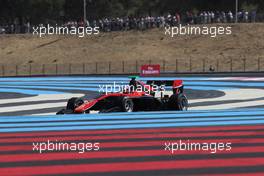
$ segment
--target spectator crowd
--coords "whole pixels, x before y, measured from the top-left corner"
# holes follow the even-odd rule
[[[176,26],[180,24],[186,25],[187,24],[199,24],[222,23],[234,23],[236,18],[234,13],[230,11],[226,12],[222,11],[204,11],[199,13],[187,12],[183,14],[176,13],[174,14],[169,14],[162,16],[155,16],[133,17],[122,17],[112,18],[108,17],[96,20],[86,21],[86,26],[95,27],[99,27],[101,31],[106,32],[115,31],[138,30],[144,30],[152,28],[161,28],[167,26]],[[28,22],[23,24],[19,24],[16,22],[12,24],[6,24],[0,25],[0,34],[5,33],[31,33],[33,25]],[[244,22],[246,23],[251,22],[253,23],[257,21],[264,21],[263,16],[257,14],[256,11],[246,12],[248,11],[242,11],[238,13],[238,17],[237,15],[238,22]],[[69,21],[61,25],[61,26],[65,27],[69,27],[73,26],[75,27],[84,26],[84,21],[79,22],[75,21]],[[39,25],[45,26],[45,24],[41,24]]]

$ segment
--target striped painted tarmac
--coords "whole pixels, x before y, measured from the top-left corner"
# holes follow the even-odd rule
[[[20,94],[26,96],[22,98],[4,98],[0,99],[0,116],[11,115],[29,115],[54,114],[65,105],[67,100],[70,97],[78,97],[88,93],[98,91],[100,85],[112,85],[114,81],[118,84],[128,84],[128,78],[124,77],[53,77],[25,78],[0,78],[0,92],[2,95],[11,94]],[[264,108],[264,83],[261,78],[256,78],[246,79],[243,77],[232,78],[234,77],[219,78],[205,77],[196,77],[168,78],[164,77],[162,78],[142,78],[143,82],[149,79],[163,80],[162,79],[170,80],[179,79],[183,79],[185,87],[187,91],[186,93],[189,98],[192,111],[193,110],[210,110],[217,109],[238,108],[259,107]],[[217,94],[216,96],[212,96],[212,94]],[[207,98],[203,96],[207,94]]]
[[[245,125],[241,120],[237,119],[237,126],[231,119],[231,124],[223,126],[219,124],[212,126],[194,127],[193,123],[185,122],[180,122],[183,125],[163,128],[115,129],[110,128],[102,130],[80,130],[81,128],[71,131],[67,130],[57,131],[56,130],[41,132],[43,128],[41,124],[35,132],[22,130],[18,132],[6,132],[1,134],[0,139],[0,171],[1,175],[89,175],[184,175],[189,174],[193,175],[230,174],[235,174],[239,175],[245,172],[249,175],[260,175],[264,173],[264,121],[257,122],[254,120],[247,119]],[[46,151],[42,153],[33,150],[33,143],[47,142],[48,141],[54,142],[81,143],[100,143],[100,151],[87,151],[83,153],[79,153],[76,151]],[[165,143],[175,142],[179,141],[202,144],[207,143],[211,145],[215,143],[230,143],[232,148],[230,151],[219,151],[212,153],[208,151],[194,150],[182,151],[178,150],[173,153],[165,150]],[[141,122],[141,124],[149,124],[149,122]],[[224,122],[230,122],[227,117]],[[235,118],[240,118],[240,116],[235,116]],[[202,120],[199,116],[197,120]]]
[[[0,132],[17,132],[50,131],[80,130],[94,130],[123,129],[150,128],[173,127],[205,126],[237,125],[260,124],[264,124],[264,109],[260,109],[253,112],[246,110],[228,111],[230,112],[217,111],[213,112],[209,111],[205,112],[196,111],[188,112],[160,112],[138,113],[118,113],[102,114],[68,115],[60,117],[61,116],[35,116],[1,117],[0,122]]]
[[[72,96],[78,96],[98,90],[98,84],[110,84],[113,80],[126,83],[128,78],[120,77],[47,77],[43,78],[0,78],[0,94],[8,97],[0,98],[0,175],[6,176],[11,175],[116,175],[256,175],[264,175],[264,107],[263,78],[235,77],[218,78],[198,77],[189,77],[183,78],[187,89],[187,94],[190,98],[191,106],[190,111],[184,112],[167,111],[163,112],[146,112],[99,114],[70,115],[60,116],[51,115],[64,104],[66,99]],[[100,151],[86,151],[82,154],[75,151],[46,151],[42,153],[35,151],[33,143],[45,143],[49,141],[55,143],[100,143]],[[178,150],[173,153],[164,149],[168,143],[179,143],[179,141],[198,144],[210,144],[211,147],[217,144],[231,144],[231,150],[218,150],[214,153],[210,150]],[[19,98],[11,98],[19,95],[24,95]],[[158,79],[176,79],[174,78],[154,78]]]

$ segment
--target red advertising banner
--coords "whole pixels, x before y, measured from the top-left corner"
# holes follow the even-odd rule
[[[139,75],[144,76],[159,76],[160,74],[160,65],[142,65],[141,68],[141,74]]]

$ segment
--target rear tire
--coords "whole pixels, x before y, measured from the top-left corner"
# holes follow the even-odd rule
[[[133,112],[134,108],[134,104],[132,100],[128,98],[124,97],[122,100],[121,109],[123,112]]]
[[[183,94],[179,94],[177,95],[176,94],[172,95],[169,99],[168,104],[170,110],[186,111],[188,110],[188,102],[187,97]]]

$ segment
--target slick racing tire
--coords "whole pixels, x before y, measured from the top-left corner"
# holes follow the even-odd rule
[[[69,99],[67,105],[66,109],[73,110],[74,110],[76,106],[76,102],[78,98],[74,98],[76,97]]]
[[[134,104],[132,100],[128,98],[124,97],[122,100],[121,105],[121,110],[124,112],[133,112],[134,108]]]
[[[61,115],[65,114],[65,109],[63,109],[59,111],[55,114],[57,115]]]
[[[59,111],[55,114],[58,115],[71,114],[73,114],[73,110],[67,109],[63,109]]]
[[[67,105],[67,110],[71,110],[74,111],[74,109],[84,103],[83,100],[82,100],[78,98],[74,98],[76,97],[69,99]]]
[[[172,95],[169,99],[168,104],[170,110],[172,110],[187,111],[188,109],[188,102],[187,97],[183,94],[174,95],[176,94]]]

